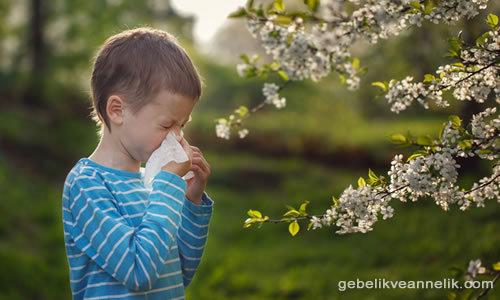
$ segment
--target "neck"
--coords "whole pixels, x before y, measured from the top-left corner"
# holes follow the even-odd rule
[[[107,167],[123,171],[135,172],[139,171],[141,165],[140,161],[134,160],[121,143],[121,141],[113,137],[110,133],[108,129],[106,128],[103,133],[98,145],[94,151],[89,157],[89,159],[97,163]]]

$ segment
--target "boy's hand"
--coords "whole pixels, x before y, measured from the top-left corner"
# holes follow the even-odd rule
[[[202,196],[205,190],[206,184],[211,171],[210,166],[203,156],[202,152],[198,147],[190,146],[193,154],[192,163],[190,170],[194,173],[194,177],[187,180],[187,193],[186,195],[187,199],[197,205],[201,205],[202,201]]]
[[[185,139],[181,139],[180,143],[182,146],[188,157],[187,161],[182,163],[178,163],[174,161],[171,161],[162,167],[162,170],[170,172],[182,177],[191,169],[193,157],[193,151],[191,150],[191,146],[189,145]]]

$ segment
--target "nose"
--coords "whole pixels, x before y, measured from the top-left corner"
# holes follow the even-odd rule
[[[183,135],[182,130],[182,128],[178,126],[176,126],[172,128],[171,131],[173,131],[176,136],[181,136]]]

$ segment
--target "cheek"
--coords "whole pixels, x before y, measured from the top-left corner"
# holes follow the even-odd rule
[[[153,149],[153,151],[160,147],[162,143],[166,136],[166,135],[163,131],[162,133],[158,133],[151,137],[150,143],[150,147],[154,148]]]

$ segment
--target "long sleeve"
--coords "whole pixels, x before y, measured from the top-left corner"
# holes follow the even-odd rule
[[[77,176],[70,187],[70,199],[68,203],[73,223],[71,228],[76,246],[115,279],[131,290],[141,291],[151,289],[153,284],[159,278],[159,273],[174,242],[181,220],[181,214],[187,186],[185,180],[172,173],[161,171],[155,178],[153,182],[153,189],[149,196],[148,202],[141,223],[136,229],[128,223],[120,213],[118,204],[115,197],[118,192],[111,192],[106,186],[105,180],[94,173],[94,176],[84,175]],[[77,262],[73,261],[70,271],[79,269]],[[130,193],[135,191],[131,190],[122,193]]]
[[[198,206],[187,199],[184,199],[184,204],[182,212],[181,224],[177,235],[179,254],[183,274],[184,286],[187,286],[192,280],[201,260],[206,244],[208,233],[209,222],[211,218],[213,206],[213,201],[204,193],[202,197],[202,204]]]

